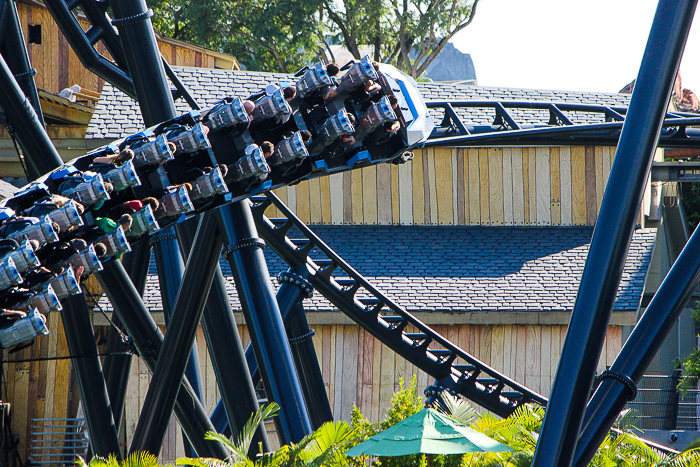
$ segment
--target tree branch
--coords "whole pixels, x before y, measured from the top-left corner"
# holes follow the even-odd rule
[[[361,58],[360,55],[359,48],[354,39],[354,34],[350,31],[347,28],[344,21],[340,17],[332,8],[331,4],[326,0],[324,0],[324,6],[329,17],[339,28],[344,39],[345,45],[353,56],[357,59]]]
[[[468,19],[457,26],[438,42],[437,46],[419,66],[417,72],[417,76],[420,76],[427,68],[430,64],[439,54],[443,50],[445,46],[453,36],[466,27],[473,21],[476,12],[476,8],[479,0],[475,0],[472,6]]]

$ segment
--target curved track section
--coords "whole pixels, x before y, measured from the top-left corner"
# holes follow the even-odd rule
[[[269,193],[264,197],[254,197],[253,211],[259,234],[282,260],[292,267],[306,265],[313,272],[312,283],[317,290],[341,311],[398,354],[436,379],[444,386],[503,417],[510,415],[517,407],[525,403],[547,404],[547,398],[523,386],[472,356],[422,322],[377,289],[327,245],[286,206],[276,195]],[[286,217],[270,220],[263,213],[272,204]],[[291,239],[288,235],[293,228],[302,233],[302,238]],[[319,254],[312,259],[311,254]]]

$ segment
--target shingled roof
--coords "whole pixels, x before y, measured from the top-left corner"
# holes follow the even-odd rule
[[[447,227],[425,226],[331,226],[313,226],[314,231],[332,248],[384,293],[411,312],[456,312],[475,311],[555,312],[572,310],[592,233],[592,227]],[[640,229],[635,232],[626,263],[614,310],[618,312],[638,311],[656,234],[656,229]],[[154,264],[151,265],[144,301],[152,312],[161,311],[159,288]],[[304,302],[308,311],[335,311],[334,307],[317,292],[312,299]],[[235,310],[240,309],[231,272],[227,263],[221,262],[231,301]],[[286,270],[286,265],[271,250],[265,249],[271,276]]]
[[[419,90],[425,100],[508,100],[527,101],[531,100],[588,104],[598,104],[612,106],[628,106],[630,95],[605,93],[590,93],[475,86],[443,83],[419,83]],[[265,85],[275,82],[296,80],[292,75],[245,71],[233,71],[212,69],[179,67],[175,69],[177,74],[203,108],[210,107],[223,98],[230,96],[246,97],[261,90]],[[141,130],[144,126],[138,107],[135,101],[110,84],[106,82],[87,131],[86,138],[111,140],[123,137]],[[493,111],[482,108],[458,110],[460,115],[475,124],[490,124],[493,119]],[[519,123],[532,123],[548,116],[536,111],[529,110],[512,113]],[[569,116],[576,123],[599,123],[605,120],[600,114],[582,113]],[[190,110],[182,99],[176,103],[177,110],[184,113]]]

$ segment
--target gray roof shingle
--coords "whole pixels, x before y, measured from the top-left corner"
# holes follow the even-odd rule
[[[425,101],[434,100],[532,100],[558,102],[569,102],[615,106],[628,106],[630,95],[606,93],[591,93],[474,86],[445,83],[419,83],[419,89]],[[176,67],[175,71],[203,108],[212,106],[224,97],[231,96],[246,97],[261,90],[264,86],[272,82],[287,81],[292,82],[296,79],[292,75],[245,71],[234,71],[198,68]],[[91,139],[115,139],[124,137],[141,129],[144,125],[136,102],[110,84],[106,83],[88,128],[86,138]],[[493,111],[485,108],[457,109],[458,114],[474,124],[490,124],[493,120]],[[520,123],[533,123],[549,117],[546,111],[526,110],[513,112],[514,118]],[[569,116],[576,123],[599,123],[605,121],[601,115],[592,113],[577,113]],[[179,112],[186,112],[190,109],[183,100],[178,100],[176,107]]]
[[[572,311],[592,232],[592,227],[547,227],[543,228],[495,227],[375,226],[326,226],[313,226],[314,231],[332,248],[384,293],[410,311],[433,311],[452,312],[475,311]],[[624,270],[614,311],[636,311],[639,305],[656,235],[656,229],[642,229],[635,232]],[[151,311],[161,311],[158,279],[152,262],[144,299]],[[334,311],[334,307],[317,292],[312,299],[304,302],[308,311]],[[231,272],[227,263],[221,262],[231,302],[235,310],[240,309]],[[269,249],[265,249],[271,276],[283,271],[287,266]],[[103,305],[109,307],[104,298]]]

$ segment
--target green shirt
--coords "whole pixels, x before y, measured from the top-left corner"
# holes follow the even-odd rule
[[[95,226],[99,228],[105,232],[105,233],[110,234],[114,232],[118,228],[118,224],[111,219],[99,217],[95,219]]]

